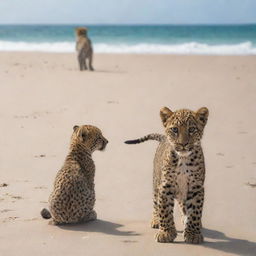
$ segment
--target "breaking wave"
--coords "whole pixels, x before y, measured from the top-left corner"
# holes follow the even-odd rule
[[[126,44],[117,44],[95,43],[94,46],[94,51],[97,53],[113,53],[120,54],[124,53],[127,54],[131,53],[140,54],[173,54],[216,55],[256,55],[256,48],[250,41],[237,44],[218,44],[212,45],[194,42],[191,42],[179,44],[152,44],[148,43]],[[21,51],[44,52],[57,52],[62,53],[75,52],[75,43],[71,42],[24,42],[4,41],[0,41],[0,51]]]

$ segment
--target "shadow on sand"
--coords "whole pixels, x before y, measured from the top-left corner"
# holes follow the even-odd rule
[[[216,240],[221,240],[219,241],[211,241],[213,242],[205,241],[202,245],[205,247],[210,248],[228,253],[231,253],[235,255],[248,256],[255,256],[256,254],[256,243],[251,241],[234,238],[226,236],[224,233],[218,231],[205,228],[203,228],[203,233],[206,239],[207,238],[208,238]]]
[[[137,236],[141,234],[136,233],[133,231],[121,231],[117,229],[123,227],[123,225],[107,221],[103,220],[96,220],[94,221],[84,223],[76,224],[71,224],[59,225],[58,227],[62,229],[69,230],[77,231],[94,232],[98,232],[107,234],[111,235],[120,236]]]
[[[99,70],[101,69],[97,70],[99,69],[93,71],[96,73],[114,73],[119,74],[126,73],[128,72],[117,70]]]

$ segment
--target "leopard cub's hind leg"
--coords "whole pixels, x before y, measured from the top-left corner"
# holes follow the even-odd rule
[[[95,210],[89,210],[91,211],[86,211],[80,222],[85,222],[92,221],[97,219],[97,214]]]
[[[178,202],[181,215],[182,221],[183,226],[185,226],[187,221],[187,217],[186,206],[186,202],[185,202],[182,200],[177,199],[177,203]]]
[[[97,219],[97,214],[95,210],[93,210],[89,213],[88,218],[89,219],[87,220],[92,221]]]
[[[93,53],[94,52],[90,51],[89,58],[89,69],[90,71],[94,71],[94,69],[92,65],[93,59]]]

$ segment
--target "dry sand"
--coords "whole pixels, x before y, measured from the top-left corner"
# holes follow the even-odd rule
[[[74,54],[20,53],[0,53],[0,83],[1,89],[0,112],[1,123],[0,146],[0,239],[0,255],[62,255],[133,255],[176,255],[256,255],[256,188],[247,184],[256,184],[256,83],[256,57],[192,56],[122,55],[95,55],[95,72],[79,72]],[[178,209],[175,214],[176,227],[180,232],[174,244],[160,244],[153,241],[156,230],[152,230],[149,226],[152,208],[152,162],[157,143],[152,142],[131,146],[123,144],[124,139],[132,139],[153,132],[163,132],[158,110],[163,106],[168,106],[173,110],[186,107],[195,110],[205,105],[211,110],[203,141],[207,172],[205,185],[206,193],[203,220],[205,243],[201,245],[185,245],[181,234],[182,228]],[[99,220],[87,224],[59,227],[48,225],[48,221],[40,218],[40,210],[47,205],[47,200],[52,187],[53,180],[66,155],[72,128],[74,124],[93,124],[101,128],[110,142],[105,152],[95,152],[94,157],[96,164],[96,208]]]

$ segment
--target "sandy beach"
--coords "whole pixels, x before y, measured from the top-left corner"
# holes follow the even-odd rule
[[[56,256],[105,255],[135,256],[140,255],[208,256],[215,255],[256,255],[256,187],[252,185],[256,183],[256,104],[256,56],[186,56],[164,55],[125,55],[97,54],[94,59],[95,72],[79,72],[75,54],[31,53],[16,53],[0,52],[0,84],[1,88],[0,115],[1,120],[0,149],[0,254],[4,256],[21,255],[52,255]],[[164,132],[158,112],[162,106],[167,106],[172,110],[187,108],[194,110],[204,106],[208,107],[210,112],[209,119],[202,142],[206,161],[205,202],[203,216],[203,233],[206,241],[200,245],[188,245],[183,242],[181,221],[178,209],[175,210],[175,219],[178,235],[175,243],[159,244],[154,241],[155,230],[151,229],[149,225],[152,211],[152,180],[153,158],[157,146],[157,142],[149,142],[138,145],[125,145],[123,141],[137,138],[152,132]],[[73,125],[92,124],[101,128],[109,143],[105,152],[95,152],[93,157],[96,164],[96,210],[98,214],[98,221],[78,225],[58,226],[49,225],[47,220],[41,218],[40,211],[47,203],[55,175],[61,167],[68,150],[69,141]]]

